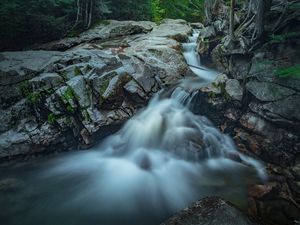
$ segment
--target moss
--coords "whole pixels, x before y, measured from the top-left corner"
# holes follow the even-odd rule
[[[41,102],[42,98],[42,93],[37,91],[33,91],[35,92],[28,93],[28,95],[26,97],[29,102],[33,104],[37,104],[37,103]]]
[[[74,113],[75,111],[75,110],[69,103],[66,108],[69,113]]]
[[[92,122],[91,118],[88,112],[86,111],[88,110],[82,110],[82,114],[85,121],[90,122]]]
[[[48,116],[47,120],[49,124],[53,124],[57,119],[56,115],[54,113],[50,113]]]
[[[82,73],[79,67],[75,66],[74,71],[75,76],[83,75],[82,74]]]
[[[23,95],[26,96],[31,92],[31,88],[30,84],[28,80],[21,82],[18,86],[18,88]]]
[[[109,79],[106,79],[101,83],[100,87],[99,92],[101,96],[102,96],[108,87],[109,85],[109,81],[110,83]]]
[[[286,41],[287,41],[287,40],[292,38],[296,38],[300,37],[300,32],[289,32],[289,33],[277,35],[274,35],[274,34],[269,37],[269,42],[267,43],[274,44],[282,43]]]
[[[67,73],[66,71],[62,71],[58,73],[63,77],[64,80],[68,80]]]
[[[300,79],[300,64],[296,64],[296,65],[290,67],[282,68],[278,68],[275,73],[275,75],[279,77],[283,77],[287,78],[288,77],[292,78],[296,78]]]
[[[220,90],[221,93],[220,93],[224,99],[228,101],[232,99],[231,98],[229,94],[227,93],[226,88],[226,83],[224,82],[217,83],[213,82],[212,85],[215,88],[221,89]],[[217,94],[215,92],[211,92],[207,95],[211,98],[215,98]]]
[[[70,87],[67,87],[66,91],[64,92],[62,96],[65,100],[69,102],[71,100],[75,99],[75,95],[73,91]]]

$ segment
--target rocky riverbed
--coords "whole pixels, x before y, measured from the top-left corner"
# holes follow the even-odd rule
[[[268,183],[249,186],[248,213],[267,224],[292,224],[299,219],[300,212],[299,203],[300,176],[299,111],[300,96],[299,79],[278,77],[274,75],[275,64],[295,61],[298,50],[290,47],[290,45],[278,47],[275,53],[262,48],[249,55],[241,51],[226,52],[226,41],[218,38],[221,34],[226,37],[222,24],[227,22],[219,16],[211,24],[190,24],[182,20],[165,20],[159,25],[145,21],[138,22],[130,21],[109,21],[104,24],[100,24],[76,37],[61,40],[39,46],[34,46],[34,50],[0,53],[0,122],[0,161],[5,162],[15,159],[29,159],[36,156],[77,149],[91,148],[100,140],[118,130],[122,124],[138,112],[141,107],[145,106],[151,97],[165,87],[170,87],[185,77],[192,77],[193,73],[184,59],[181,43],[187,41],[194,27],[200,29],[198,51],[207,65],[215,67],[222,73],[210,84],[197,90],[193,100],[193,112],[207,116],[222,132],[230,134],[241,152],[266,162],[269,179]],[[194,221],[198,225],[201,217],[195,218],[195,207],[191,207],[183,216],[180,214],[165,224],[182,224],[175,221]],[[214,209],[219,209],[219,204],[232,214],[231,206],[225,206],[223,200],[213,199]],[[247,224],[251,224],[250,220],[237,216]],[[208,207],[204,206],[201,215],[206,213]],[[229,63],[228,55],[236,58]],[[273,58],[276,63],[264,63]],[[200,203],[196,203],[196,210],[198,213]],[[241,215],[235,208],[233,214]],[[187,220],[186,213],[193,216]],[[7,181],[0,186],[7,187]],[[9,185],[16,184],[10,179]]]

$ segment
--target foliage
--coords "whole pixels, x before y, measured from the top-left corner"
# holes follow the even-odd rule
[[[39,103],[40,101],[41,103],[42,98],[42,94],[40,92],[36,91],[29,93],[26,97],[30,103],[35,104]]]
[[[271,44],[275,44],[282,43],[291,38],[293,38],[300,37],[300,32],[289,32],[289,33],[277,35],[271,35],[269,39],[270,39],[269,43]]]
[[[276,74],[277,76],[281,77],[285,77],[300,78],[300,64],[296,64],[296,65],[289,67],[285,68],[281,68],[277,69]]]
[[[194,22],[199,22],[202,18],[203,7],[204,1],[202,0],[180,0],[182,1],[174,0],[151,0],[151,8],[154,22],[159,22],[164,18],[172,18],[177,19],[179,18]]]
[[[56,120],[57,118],[55,114],[54,113],[50,113],[48,116],[47,120],[49,124],[53,124]]]
[[[91,25],[107,19],[126,20],[152,20],[159,22],[165,18],[180,18],[195,22],[199,22],[202,16],[203,4],[204,0],[111,0],[0,0],[0,50],[16,50],[37,43],[45,42],[61,38],[66,36],[70,37],[74,37]]]

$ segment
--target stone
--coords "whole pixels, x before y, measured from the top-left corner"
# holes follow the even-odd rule
[[[57,59],[61,54],[60,52],[38,51],[25,51],[21,52],[2,52],[1,54],[4,59],[0,61],[0,85],[4,85],[15,84],[31,78],[35,76],[39,72],[45,69],[52,63],[57,60]]]
[[[40,75],[29,80],[29,84],[34,88],[32,89],[41,89],[43,90],[56,89],[62,84],[64,80],[63,79],[59,74],[55,73],[42,73]]]
[[[124,86],[124,90],[128,93],[130,97],[133,101],[138,103],[143,102],[147,99],[147,95],[146,94],[140,86],[133,80],[129,82]]]
[[[273,83],[265,82],[261,82],[251,81],[246,84],[246,86],[247,90],[259,100],[262,101],[275,101],[283,99],[296,93],[294,90],[278,85]]]
[[[292,95],[282,100],[276,101],[263,104],[253,102],[249,104],[250,109],[264,118],[272,122],[288,126],[298,127],[300,124],[300,95]]]
[[[84,76],[76,76],[67,82],[67,84],[71,89],[75,95],[75,97],[77,100],[81,108],[86,108],[90,106],[91,102],[90,103],[90,98],[87,86],[85,85],[87,85],[83,77]]]
[[[183,42],[187,40],[189,35],[192,33],[192,28],[188,25],[186,21],[182,20],[165,19],[162,22],[159,26],[155,27],[154,27],[153,31],[148,35],[156,37],[162,37],[171,38],[176,40],[180,42]]]
[[[226,81],[226,84],[225,89],[228,94],[232,99],[236,100],[241,101],[243,97],[243,91],[244,91],[240,84],[238,80],[234,79],[230,79]]]
[[[189,207],[176,214],[171,218],[165,222],[160,225],[221,225],[219,224],[226,225],[253,225],[257,224],[253,222],[248,218],[248,216],[243,213],[236,207],[230,203],[220,198],[216,197],[208,197],[210,198],[205,198],[195,203]]]

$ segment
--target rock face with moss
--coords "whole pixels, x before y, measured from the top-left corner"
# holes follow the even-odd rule
[[[65,51],[47,51],[43,50],[18,52],[0,52],[0,97],[1,101],[0,108],[0,159],[4,159],[19,157],[29,157],[38,153],[43,153],[88,147],[103,137],[113,132],[136,112],[138,108],[146,104],[148,99],[162,87],[173,83],[190,73],[182,55],[180,41],[188,37],[192,29],[184,20],[167,20],[158,26],[151,22],[113,21],[97,26],[76,38],[63,40],[40,47],[50,50],[56,49]],[[157,32],[158,28],[163,33]],[[169,29],[170,25],[175,29]]]
[[[198,51],[202,56],[202,60],[209,66],[213,66],[226,75],[218,78],[210,87],[202,89],[194,100],[196,106],[194,110],[209,117],[222,130],[233,137],[240,151],[248,153],[269,163],[268,168],[270,179],[269,183],[256,188],[250,195],[249,202],[251,213],[257,216],[264,217],[276,224],[293,224],[295,220],[299,220],[300,213],[299,208],[300,199],[298,170],[293,168],[298,168],[300,164],[300,137],[299,133],[300,125],[300,66],[300,45],[299,24],[294,22],[299,20],[299,10],[296,2],[286,3],[287,7],[283,7],[282,1],[273,1],[269,13],[265,19],[265,36],[259,40],[252,41],[253,33],[249,32],[255,27],[254,20],[246,21],[249,10],[247,2],[236,2],[235,37],[234,41],[230,42],[228,28],[229,20],[228,16],[230,8],[222,3],[218,4],[212,12],[214,16],[201,30],[199,38]],[[285,26],[276,22],[275,17],[285,21]]]
[[[221,225],[219,224],[226,225],[232,225],[236,224],[241,225],[259,225],[253,222],[240,210],[236,207],[230,203],[220,198],[216,197],[211,197],[209,198],[205,198],[199,201],[194,203],[194,204],[178,213],[174,216],[162,224],[160,225]]]

